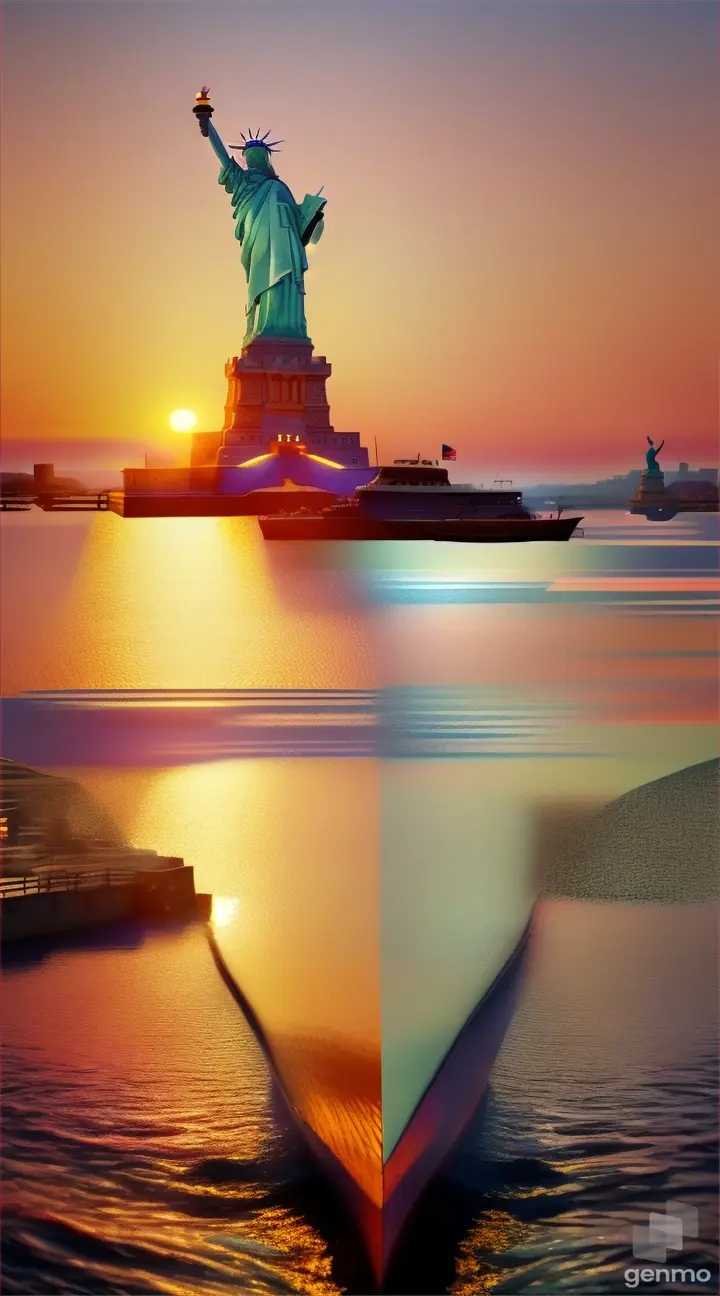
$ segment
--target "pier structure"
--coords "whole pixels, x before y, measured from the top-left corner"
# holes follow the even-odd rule
[[[75,932],[129,919],[153,924],[182,922],[209,916],[208,897],[196,895],[193,868],[174,858],[161,859],[156,856],[151,868],[108,862],[104,868],[90,860],[82,866],[72,861],[0,878],[0,925],[3,943],[32,938]]]
[[[110,511],[110,492],[89,493],[83,494],[72,494],[60,493],[38,496],[17,493],[0,495],[0,511],[27,511],[34,505],[46,512]]]
[[[4,495],[0,496],[0,512],[9,512],[28,511],[31,509],[33,502],[32,498],[20,494]]]

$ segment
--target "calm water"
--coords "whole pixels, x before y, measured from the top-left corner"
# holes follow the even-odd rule
[[[396,859],[417,828],[415,807],[451,828],[459,889],[472,882],[476,848],[498,807],[515,818],[556,800],[591,804],[716,754],[717,518],[688,516],[662,526],[610,513],[588,518],[585,537],[568,545],[482,550],[461,546],[262,546],[253,520],[122,521],[27,514],[3,521],[3,695],[11,695],[4,754],[73,775],[108,809],[133,843],[184,856],[195,868],[198,888],[238,901],[244,978],[255,978],[293,1029],[355,1029],[366,1041],[376,1029],[368,969],[378,964],[369,922],[377,904],[377,861]],[[292,1138],[252,1035],[216,971],[200,928],[25,954],[5,980],[5,1287],[14,1292],[364,1291],[355,1240]],[[716,1089],[716,951],[713,915],[700,908],[631,908],[564,901],[543,904],[523,1001],[497,1065],[486,1109],[426,1201],[391,1282],[396,1292],[624,1291],[632,1225],[667,1200],[695,1201],[702,1211],[696,1265],[709,1264],[717,1183],[711,1141]],[[312,925],[324,907],[340,916],[334,949],[318,951]],[[467,949],[448,939],[442,956],[449,972],[467,964]],[[128,725],[129,699],[118,690],[146,691]],[[232,706],[217,691],[236,690]]]
[[[279,1110],[259,1048],[216,971],[203,931],[143,936],[131,932],[71,950],[27,953],[5,973],[4,1291],[13,1292],[204,1293],[237,1291],[322,1293],[359,1292],[355,1245],[347,1221],[337,1218]],[[671,1199],[697,1204],[702,1234],[682,1261],[717,1272],[714,1249],[717,1214],[715,916],[705,909],[649,909],[554,902],[543,905],[522,1003],[496,1067],[489,1102],[440,1180],[432,1186],[386,1290],[421,1293],[548,1292],[620,1292],[631,1257],[632,1226]]]

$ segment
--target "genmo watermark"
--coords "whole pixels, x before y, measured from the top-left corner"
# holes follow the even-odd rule
[[[695,1269],[680,1267],[662,1267],[660,1268],[629,1268],[624,1271],[624,1279],[626,1286],[630,1289],[637,1289],[641,1284],[658,1283],[680,1283],[689,1284],[696,1283],[700,1285],[709,1283],[712,1276],[710,1270],[706,1268]]]
[[[687,1286],[697,1284],[701,1286],[710,1282],[713,1275],[708,1268],[694,1268],[683,1265],[668,1263],[668,1253],[682,1251],[686,1239],[696,1239],[698,1235],[698,1212],[695,1207],[676,1201],[667,1201],[664,1212],[651,1212],[648,1218],[648,1224],[633,1227],[633,1255],[636,1259],[656,1262],[656,1267],[628,1268],[624,1271],[625,1286],[629,1289],[636,1289],[642,1284],[681,1283]]]

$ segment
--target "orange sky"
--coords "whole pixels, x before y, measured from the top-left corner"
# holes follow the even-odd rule
[[[242,344],[245,285],[227,197],[217,184],[217,163],[191,116],[194,93],[204,80],[211,85],[216,125],[227,141],[257,125],[286,140],[276,165],[299,199],[324,184],[328,202],[325,238],[311,254],[307,302],[311,336],[335,367],[329,388],[335,427],[358,431],[385,459],[453,444],[464,467],[499,471],[524,469],[544,481],[571,470],[586,476],[641,467],[646,432],[668,440],[663,462],[717,463],[717,263],[715,241],[720,205],[713,146],[716,7],[690,3],[470,3],[466,0],[263,3],[19,3],[5,5],[5,118],[2,155],[3,427],[5,437],[96,437],[168,442],[167,415],[178,405],[196,410],[201,430],[220,426],[225,395],[224,363]]]

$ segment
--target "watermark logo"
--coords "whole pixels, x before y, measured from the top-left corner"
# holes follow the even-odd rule
[[[705,1284],[711,1281],[711,1271],[706,1268],[697,1269],[677,1266],[667,1267],[668,1257],[681,1252],[686,1239],[698,1239],[698,1212],[696,1208],[678,1201],[667,1201],[664,1212],[650,1212],[647,1225],[635,1226],[633,1230],[633,1254],[636,1259],[657,1262],[664,1267],[627,1268],[624,1273],[625,1286],[632,1290],[637,1288],[640,1284],[661,1283]]]
[[[695,1207],[676,1201],[668,1201],[665,1205],[665,1213],[651,1212],[647,1226],[635,1226],[633,1230],[633,1254],[635,1258],[656,1261],[665,1263],[669,1253],[682,1251],[684,1238],[698,1238],[698,1212]]]

